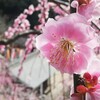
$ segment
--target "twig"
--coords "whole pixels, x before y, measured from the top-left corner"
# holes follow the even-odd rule
[[[59,0],[50,0],[50,1],[55,3],[58,7],[66,13],[68,12],[60,6],[62,5],[67,6],[71,5],[68,3],[70,2],[66,2]]]
[[[69,2],[65,2],[61,0],[48,0],[57,4],[61,4],[65,6],[69,6],[70,5]]]
[[[41,34],[41,32],[34,30],[28,30],[30,31],[19,34],[15,36],[10,39],[4,39],[0,40],[0,45],[6,45],[11,44],[17,40],[18,39],[22,37],[29,36],[27,35],[33,34],[37,34],[37,35]]]
[[[91,23],[94,27],[100,31],[100,29],[92,20]]]

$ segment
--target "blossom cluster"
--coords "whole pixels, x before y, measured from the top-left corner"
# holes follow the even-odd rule
[[[8,28],[8,29],[5,33],[5,37],[8,38],[12,38],[14,34],[19,34],[19,33],[30,29],[30,24],[27,18],[28,15],[32,15],[34,11],[34,6],[32,5],[30,5],[27,10],[26,8],[23,12],[23,13],[20,14],[14,21],[14,22],[13,26]]]
[[[82,98],[82,95],[85,95],[85,99],[88,100],[99,100],[100,98],[100,86],[99,81],[100,73],[99,68],[100,70],[100,61],[96,56],[94,49],[99,46],[98,39],[99,35],[97,34],[95,29],[92,27],[91,26],[91,22],[95,17],[97,18],[99,13],[97,8],[100,3],[98,0],[74,0],[71,4],[72,7],[76,8],[76,13],[70,14],[65,17],[60,18],[57,20],[50,18],[48,20],[44,27],[42,29],[43,34],[39,35],[36,39],[36,47],[40,50],[41,54],[47,58],[49,63],[57,69],[63,73],[76,74],[80,74],[81,76],[79,77],[81,77],[79,85],[76,88],[76,93],[72,92],[71,93],[71,100],[84,100],[80,98]],[[83,83],[80,82],[83,81]]]
[[[77,87],[76,85],[76,92],[73,92],[73,86],[72,88],[70,100],[80,100],[81,97],[82,99],[82,95],[85,95],[86,100],[99,100],[100,98],[100,85],[99,81],[100,77],[100,70],[99,72],[100,66],[100,60],[98,59],[96,54],[99,54],[100,51],[97,50],[100,49],[99,43],[100,43],[99,37],[100,38],[98,30],[93,27],[91,22],[98,19],[100,14],[99,9],[100,11],[100,1],[98,0],[74,0],[71,4],[72,7],[76,8],[76,13],[70,14],[69,13],[69,8],[70,8],[67,4],[67,7],[64,7],[64,10],[62,10],[63,6],[59,6],[55,3],[48,2],[47,0],[38,0],[39,3],[36,8],[32,5],[30,5],[27,10],[26,8],[14,21],[14,23],[11,28],[10,26],[8,29],[5,33],[5,37],[10,40],[13,36],[30,29],[30,24],[27,18],[28,15],[32,15],[35,11],[40,11],[40,14],[38,15],[40,24],[35,26],[34,29],[41,31],[42,28],[42,34],[36,37],[36,47],[40,50],[41,54],[47,58],[49,63],[62,73],[67,73],[71,75],[76,74],[80,74],[80,85],[79,83]],[[19,75],[21,72],[23,67],[22,66],[23,62],[26,58],[27,54],[30,53],[34,45],[33,43],[35,39],[35,37],[31,34],[25,44],[26,50],[23,58],[21,62],[21,67],[19,70]],[[55,18],[55,19],[51,18],[48,19],[49,16],[49,12],[50,8],[54,9],[54,11],[58,14]],[[5,49],[5,45],[0,45],[0,50],[2,53]],[[9,82],[12,87],[13,89],[13,83],[10,82],[11,81],[8,77]],[[5,83],[6,79],[5,79],[4,75],[0,75],[4,77],[3,83],[1,84]],[[46,23],[47,18],[48,20],[47,22]],[[81,85],[81,81],[83,82]]]

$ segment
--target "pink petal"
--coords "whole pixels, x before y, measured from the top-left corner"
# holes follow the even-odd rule
[[[74,56],[71,55],[66,63],[68,64],[64,67],[63,71],[64,69],[64,72],[66,72],[70,74],[77,73],[81,72],[83,70],[81,69],[86,69],[88,64],[86,59],[84,55],[81,53],[78,52],[73,55]]]
[[[94,10],[96,3],[95,5],[95,0],[91,0],[93,1],[89,3],[90,4],[84,5],[79,6],[79,13],[83,15],[88,19],[90,19],[92,17],[93,11]]]
[[[78,50],[84,55],[87,60],[89,60],[92,56],[93,53],[91,49],[87,46],[83,44],[81,44],[75,47],[76,49],[77,50]]]
[[[56,42],[60,39],[63,38],[71,40],[77,42],[83,43],[89,41],[91,38],[89,28],[91,27],[87,27],[89,26],[81,23],[75,24],[75,25],[70,23],[64,22],[63,23],[59,22],[58,24],[54,26],[55,25],[50,26],[47,28],[45,28],[45,32],[43,29],[43,33],[46,33],[44,34],[48,40],[52,42]],[[94,31],[91,31],[91,36],[93,33],[92,32]]]
[[[50,56],[51,52],[49,51],[51,51],[55,48],[49,43],[45,45],[41,48],[41,53],[46,57],[49,59],[50,59]]]
[[[94,92],[90,92],[86,94],[86,100],[100,100],[100,89],[98,89]]]
[[[87,68],[88,64],[87,60],[84,55],[85,54],[79,53],[77,52],[74,56],[74,60],[73,71],[77,72],[77,73],[82,71],[82,70]]]
[[[90,41],[85,44],[92,49],[93,49],[98,46],[99,46],[99,44],[96,37],[95,37]]]
[[[87,70],[90,74],[95,75],[98,77],[100,76],[100,60],[93,56],[94,57],[93,60],[89,66]],[[91,69],[92,69],[92,70],[91,71]]]
[[[72,40],[76,41],[77,42],[83,43],[89,41],[92,38],[90,37],[89,32],[88,32],[89,26],[81,23],[75,24],[72,29],[70,29],[70,36],[69,37]],[[92,31],[91,32],[92,32]],[[92,34],[92,33],[91,34]]]
[[[82,23],[87,24],[87,19],[83,16],[77,13],[73,13],[73,14],[68,15],[70,16],[64,17],[59,19],[60,23],[62,20],[62,22],[66,22],[75,23],[73,24],[78,23]]]
[[[47,44],[48,40],[46,39],[44,35],[38,35],[40,36],[36,37],[36,45],[37,49],[39,49],[43,46]]]

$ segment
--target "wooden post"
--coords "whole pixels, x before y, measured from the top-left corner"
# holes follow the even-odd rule
[[[79,74],[73,74],[74,86],[74,93],[77,93],[76,88],[78,85],[84,85],[84,81],[82,81],[82,79]],[[83,94],[80,96],[80,100],[85,100],[85,94]]]

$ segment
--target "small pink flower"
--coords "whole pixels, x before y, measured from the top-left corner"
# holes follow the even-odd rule
[[[27,15],[22,13],[22,15],[21,13],[18,17],[18,19],[23,20],[27,18]]]
[[[52,20],[54,19],[49,19],[46,24],[44,28],[43,29],[43,34],[42,34],[36,38],[36,45],[37,47],[45,57],[49,60],[50,64],[56,68],[57,69],[64,73],[68,73],[72,74],[76,72],[80,72],[83,69],[87,67],[89,59],[91,58],[91,51],[92,51],[87,44],[89,45],[88,42],[90,42],[91,38],[90,34],[92,35],[94,31],[91,28],[87,23],[87,20],[82,16],[78,14],[72,14],[68,16],[60,19],[58,21]]]
[[[24,12],[24,14],[28,14],[28,9],[25,9]]]
[[[100,78],[100,70],[99,72],[100,68],[100,59],[99,61],[96,57],[95,60],[93,60],[89,67],[88,66],[87,73],[86,71],[83,75],[84,82],[84,85],[81,85],[77,86],[76,91],[78,92],[76,93],[75,93],[72,95],[71,100],[80,100],[80,95],[86,94],[85,95],[86,100],[100,100],[100,82],[99,84]]]
[[[0,45],[0,51],[2,54],[5,50],[5,45]]]
[[[33,14],[34,10],[35,10],[33,5],[30,5],[28,9],[28,14],[31,15]]]
[[[21,22],[23,23],[25,27],[30,27],[30,22],[26,19],[25,19]]]
[[[13,37],[14,33],[12,32],[5,32],[4,35],[5,33],[5,37],[9,39]]]

